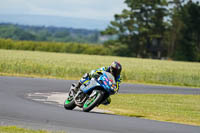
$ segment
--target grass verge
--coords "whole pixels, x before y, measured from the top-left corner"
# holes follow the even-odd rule
[[[111,97],[112,99],[111,105],[107,106],[100,105],[99,108],[111,111],[114,114],[127,116],[144,118],[147,119],[164,121],[173,122],[192,125],[196,125],[200,126],[200,95],[178,95],[172,94],[174,95],[168,94],[118,94]]]
[[[63,132],[51,132],[53,131],[49,132],[51,131],[39,130],[34,130],[21,128],[14,126],[0,126],[0,133],[65,133]]]
[[[174,85],[187,86],[200,87],[200,63],[179,62],[171,61],[167,61],[144,59],[128,58],[108,56],[94,56],[88,55],[66,54],[55,53],[41,52],[19,51],[11,50],[0,50],[0,75],[16,76],[37,77],[53,78],[70,79],[78,79],[85,73],[97,68],[110,65],[112,61],[116,60],[120,61],[123,66],[122,77],[124,81],[129,82],[146,83],[161,84]],[[156,120],[175,122],[194,125],[200,125],[200,95],[146,95],[120,94],[112,97],[112,105],[105,107],[103,106],[99,107],[108,110],[120,115],[139,117]]]
[[[200,63],[179,62],[173,61],[152,60],[148,59],[141,59],[120,57],[108,56],[83,55],[79,54],[64,54],[56,53],[24,51],[6,50],[0,50],[0,75],[12,75],[34,77],[48,77],[52,78],[73,79],[79,79],[85,73],[103,66],[109,66],[112,62],[116,60],[120,62],[123,67],[122,74],[122,78],[124,82],[151,83],[155,84],[172,85],[185,86],[200,87]]]

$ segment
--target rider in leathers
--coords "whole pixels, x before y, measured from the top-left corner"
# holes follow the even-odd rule
[[[77,85],[76,88],[77,91],[80,87],[85,81],[85,80],[89,78],[90,80],[93,77],[97,77],[101,74],[102,74],[103,71],[110,72],[115,78],[115,79],[117,86],[115,90],[114,89],[115,93],[117,93],[119,89],[119,85],[121,82],[120,74],[122,69],[122,67],[120,63],[115,61],[108,67],[103,67],[96,70],[92,70],[90,73],[86,73],[81,79]],[[106,105],[110,104],[111,100],[111,98],[109,97],[104,101],[103,100],[102,104]]]

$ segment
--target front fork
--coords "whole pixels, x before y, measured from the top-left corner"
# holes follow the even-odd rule
[[[76,87],[77,85],[76,84],[72,84],[69,92],[69,99],[71,96],[74,100],[76,105],[80,107],[82,107],[88,96],[87,97],[87,93],[86,95],[81,89],[80,91],[80,87],[77,91]]]
[[[88,97],[87,94],[86,95],[83,91],[79,90],[74,97],[74,100],[77,106],[82,107],[84,103]]]

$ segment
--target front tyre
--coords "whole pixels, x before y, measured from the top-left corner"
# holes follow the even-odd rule
[[[85,112],[89,112],[90,111],[99,104],[104,96],[104,93],[102,91],[98,90],[94,90],[90,96],[85,102],[83,106],[83,111]]]
[[[68,110],[73,110],[76,106],[75,102],[72,96],[70,96],[65,100],[64,104],[64,108]]]

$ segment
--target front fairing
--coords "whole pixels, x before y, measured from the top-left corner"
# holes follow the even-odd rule
[[[93,78],[85,84],[81,85],[80,89],[85,93],[87,93],[93,89],[94,88],[98,86],[100,86],[100,84]]]
[[[115,93],[114,89],[116,88],[116,83],[115,79],[112,74],[111,74],[108,72],[103,72],[103,74],[99,77],[98,81],[99,81],[101,86],[110,94],[111,94]]]
[[[93,78],[87,82],[85,84],[81,85],[80,89],[85,93],[86,93],[90,92],[93,88],[98,87],[100,87],[110,94],[114,94],[115,93],[114,89],[116,88],[116,84],[115,79],[109,72],[103,72],[98,79]]]

